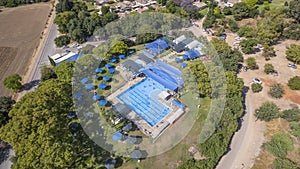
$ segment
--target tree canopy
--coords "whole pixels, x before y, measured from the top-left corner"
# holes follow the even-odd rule
[[[287,47],[286,54],[287,59],[297,64],[300,64],[300,45],[292,44],[291,43],[290,47]]]
[[[289,15],[293,18],[294,18],[297,23],[299,23],[300,21],[300,1],[298,0],[292,0],[291,2],[290,0],[289,7]]]
[[[273,162],[273,168],[276,169],[299,169],[299,168],[296,163],[287,159],[283,158],[276,158]]]
[[[15,92],[19,91],[22,87],[22,82],[21,84],[22,79],[20,75],[18,74],[13,74],[9,76],[4,79],[3,83],[5,87],[13,90],[13,92]]]
[[[268,102],[264,102],[259,108],[255,110],[255,116],[259,119],[266,121],[269,121],[273,119],[278,117],[279,113],[279,107],[273,102],[272,102],[266,101]]]
[[[287,133],[277,133],[273,135],[271,141],[265,144],[266,149],[274,155],[278,157],[284,158],[288,153],[289,151],[293,150],[293,145],[292,140],[289,134]]]
[[[268,93],[273,97],[276,98],[281,98],[284,92],[284,90],[281,84],[277,83],[277,84],[272,85]]]
[[[294,78],[293,76],[290,80],[289,78],[288,84],[289,88],[293,90],[300,90],[300,76],[295,76]]]
[[[241,46],[243,52],[247,54],[253,53],[255,52],[255,48],[253,48],[257,45],[258,41],[256,39],[252,38],[248,39],[244,39],[240,42],[240,46]]]
[[[12,107],[12,105],[16,102],[10,97],[9,97],[4,96],[0,97],[0,128],[7,123],[9,119],[8,114]]]
[[[248,68],[251,69],[256,69],[257,67],[256,59],[254,57],[250,57],[246,59],[246,63]]]
[[[264,72],[268,74],[274,71],[274,66],[272,64],[268,63],[264,65]]]

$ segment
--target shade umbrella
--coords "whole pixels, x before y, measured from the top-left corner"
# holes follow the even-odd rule
[[[186,60],[190,59],[189,58],[187,55],[183,55],[183,59]]]
[[[137,138],[132,136],[129,136],[127,139],[127,143],[130,144],[135,144],[137,142]]]
[[[74,97],[75,99],[79,99],[84,95],[81,93],[75,93]]]
[[[119,59],[124,59],[125,57],[125,55],[124,54],[120,54],[119,57]]]
[[[109,158],[109,159],[105,161],[105,165],[104,165],[107,169],[111,169],[115,168],[116,162],[116,160],[112,158]]]
[[[102,79],[102,80],[107,81],[111,80],[110,79],[110,77],[108,76],[104,76]]]
[[[113,66],[110,64],[105,64],[105,68],[109,68]]]
[[[177,63],[181,62],[181,59],[179,58],[175,58],[175,60]]]
[[[130,123],[126,125],[121,129],[127,131],[128,131],[132,129],[132,124]]]
[[[132,155],[130,155],[132,159],[136,160],[140,160],[138,159],[142,158],[142,154],[140,150],[135,150],[130,154]]]
[[[187,63],[183,63],[185,62],[181,63],[181,67],[184,68],[187,66]]]
[[[100,95],[96,94],[93,96],[93,100],[95,100],[95,101],[100,99],[102,97]]]
[[[94,71],[97,73],[101,73],[103,71],[102,68],[98,68]]]
[[[82,83],[86,83],[88,80],[88,78],[83,78],[83,80],[82,78],[80,82]]]
[[[118,141],[122,139],[123,135],[120,131],[115,132],[112,136],[112,140],[114,141]]]
[[[103,83],[99,85],[99,88],[104,89],[108,86],[107,85]]]
[[[107,101],[105,100],[100,100],[99,103],[100,106],[105,106],[107,103]]]
[[[111,57],[110,62],[114,63],[118,60],[116,58],[112,58]]]
[[[86,84],[85,87],[87,89],[91,89],[95,86],[92,84]]]
[[[110,73],[114,73],[115,71],[115,69],[113,68],[111,68],[107,71]]]

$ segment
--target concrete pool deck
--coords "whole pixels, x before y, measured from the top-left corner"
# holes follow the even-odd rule
[[[173,98],[168,99],[170,100],[166,100],[158,98],[158,101],[167,106],[171,108],[171,112],[170,112],[156,124],[152,126],[149,125],[147,121],[142,118],[135,112],[130,108],[126,109],[130,111],[120,111],[121,114],[129,120],[130,120],[135,123],[140,130],[145,134],[148,136],[152,137],[154,139],[158,138],[163,132],[181,116],[183,115],[185,111],[177,106],[172,104]],[[114,92],[106,98],[106,99],[112,103],[112,106],[115,106],[120,105],[128,107],[125,103],[120,100],[117,96],[126,91],[131,87],[142,81],[146,77],[138,77],[126,83],[126,84]]]

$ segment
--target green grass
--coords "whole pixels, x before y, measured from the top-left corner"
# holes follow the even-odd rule
[[[205,15],[206,15],[209,9],[208,7],[204,8],[203,10],[199,11],[200,14]]]
[[[286,1],[289,2],[292,0],[274,0],[270,3],[269,4],[269,5],[271,9],[274,8],[284,6],[284,4]],[[262,5],[257,5],[260,7],[258,8],[260,12],[261,12],[264,7],[263,3]]]

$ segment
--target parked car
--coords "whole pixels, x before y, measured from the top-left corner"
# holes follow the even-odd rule
[[[65,49],[68,48],[68,47],[69,46],[65,45],[61,48]]]
[[[236,37],[235,40],[240,41],[243,39],[240,37]]]
[[[246,67],[248,66],[244,66],[243,69],[244,72],[246,72],[248,68]]]
[[[234,41],[233,46],[239,46],[240,45],[239,42],[235,42]]]
[[[258,44],[260,45],[257,45],[256,49],[257,48],[261,50],[263,50],[264,49],[262,45]]]
[[[64,50],[64,52],[69,53],[71,51],[69,50]]]
[[[254,78],[253,81],[255,83],[262,84],[262,81],[257,78]]]
[[[294,68],[292,69],[297,69],[297,66],[294,64],[289,63],[288,66],[289,67]]]

